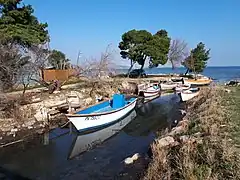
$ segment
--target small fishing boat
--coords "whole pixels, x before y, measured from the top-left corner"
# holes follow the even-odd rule
[[[172,90],[177,87],[177,85],[180,83],[161,83],[160,85],[160,89],[163,90]]]
[[[182,85],[177,85],[179,86],[175,87],[175,91],[178,92],[185,91],[183,90],[188,90],[191,86],[188,84],[180,84]]]
[[[187,101],[193,98],[199,94],[200,90],[199,88],[191,88],[187,90],[185,90],[179,93],[180,97],[183,102],[186,101]]]
[[[158,84],[156,83],[152,84],[150,84],[150,86],[146,88],[146,89],[142,91],[145,98],[146,97],[150,97],[160,95],[160,88]]]
[[[134,97],[128,99],[127,100],[123,94],[114,94],[112,99],[107,101],[102,102],[100,103],[81,110],[73,114],[67,114],[68,119],[69,119],[79,132],[90,132],[107,127],[107,126],[112,124],[116,122],[121,118],[134,109],[136,104],[137,99],[138,98]]]
[[[210,79],[196,79],[198,80],[192,79],[184,79],[183,82],[184,80],[184,84],[188,84],[192,86],[204,86],[208,85],[213,81]]]
[[[183,78],[181,77],[174,77],[170,79],[172,80],[170,81],[175,82],[182,82]]]

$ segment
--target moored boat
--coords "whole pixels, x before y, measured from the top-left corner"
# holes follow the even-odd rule
[[[176,85],[180,84],[178,83],[174,82],[176,83],[161,83],[160,85],[160,89],[163,90],[172,90],[178,86]]]
[[[127,100],[123,94],[114,94],[112,99],[108,101],[105,101],[95,105],[88,107],[77,112],[73,114],[67,114],[68,119],[69,119],[79,132],[83,132],[94,131],[101,129],[116,122],[119,119],[126,115],[129,112],[134,109],[136,104],[137,98],[133,97],[128,99]]]
[[[160,95],[160,89],[159,85],[155,83],[156,84],[151,84],[150,87],[149,87],[142,91],[144,95],[144,97],[150,97]]]
[[[191,87],[190,86],[189,84],[180,84],[182,85],[177,85],[179,86],[175,87],[175,91],[178,92],[185,91],[183,90],[187,90]]]
[[[192,79],[184,79],[183,82],[184,80],[184,84],[188,84],[192,86],[203,86],[208,85],[213,81],[210,79],[196,79],[198,80]]]
[[[186,101],[187,101],[193,98],[199,94],[200,90],[199,88],[191,88],[187,90],[185,90],[179,93],[180,97],[183,102]]]

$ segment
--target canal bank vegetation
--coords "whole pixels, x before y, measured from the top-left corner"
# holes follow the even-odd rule
[[[240,123],[239,108],[240,88],[232,88],[231,92],[227,92],[221,87],[204,88],[199,96],[187,103],[187,113],[182,122],[175,128],[171,132],[160,137],[152,145],[153,159],[149,166],[145,175],[144,179],[148,180],[153,179],[159,180],[160,179],[184,179],[188,180],[197,179],[209,179],[213,180],[218,179],[240,179],[240,161],[238,145],[239,143],[239,121]]]

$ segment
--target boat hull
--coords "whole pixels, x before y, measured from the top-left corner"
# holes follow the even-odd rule
[[[127,105],[121,109],[111,112],[109,112],[101,114],[90,114],[85,116],[83,115],[79,115],[73,116],[69,115],[68,118],[76,128],[79,132],[83,132],[90,131],[98,129],[101,129],[112,124],[124,116],[136,107],[136,98],[135,100]]]
[[[144,93],[144,97],[151,97],[156,96],[160,94],[160,88],[155,89],[152,87],[150,87],[146,89],[143,93]]]
[[[209,80],[201,79],[203,80],[184,80],[184,84],[194,86],[204,86],[211,85],[209,84],[213,81]]]
[[[175,84],[160,84],[161,91],[162,90],[171,90],[177,87],[178,84],[177,83]]]
[[[192,93],[187,92],[189,93],[182,91],[184,92],[180,92],[180,97],[183,102],[187,101],[193,98],[199,94],[199,91],[195,92],[190,92]]]
[[[68,158],[70,159],[90,149],[103,142],[109,138],[116,134],[120,131],[129,123],[136,117],[136,111],[134,110],[128,113],[128,114],[112,125],[98,131],[91,133],[77,136],[77,138],[70,151]]]

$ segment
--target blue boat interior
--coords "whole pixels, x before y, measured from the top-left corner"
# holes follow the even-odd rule
[[[107,112],[119,109],[134,101],[137,98],[131,98],[127,100],[123,94],[114,94],[112,99],[108,101],[105,101],[96,105],[89,107],[78,112],[75,114],[85,114],[100,113]]]

